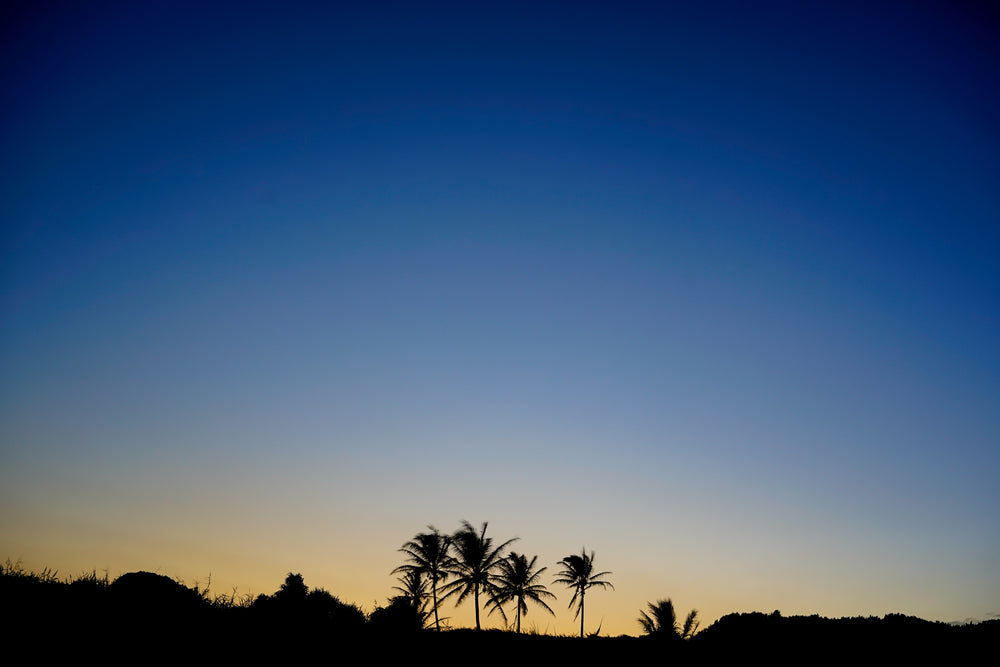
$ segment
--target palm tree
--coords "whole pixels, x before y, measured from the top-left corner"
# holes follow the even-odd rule
[[[683,640],[692,637],[697,631],[699,623],[697,619],[697,610],[692,610],[687,616],[682,628],[678,626],[677,619],[672,600],[660,600],[655,603],[648,603],[648,613],[641,610],[638,621],[647,635]]]
[[[516,630],[519,635],[521,631],[521,615],[528,612],[526,601],[533,601],[554,615],[553,610],[544,602],[543,598],[556,598],[538,581],[547,568],[535,569],[537,555],[528,561],[525,555],[511,552],[508,557],[499,561],[495,583],[496,588],[490,602],[493,608],[490,613],[498,609],[506,622],[506,616],[501,605],[512,601],[516,602]]]
[[[457,594],[456,604],[461,604],[469,595],[473,595],[475,606],[476,629],[480,630],[480,591],[492,598],[495,592],[495,571],[503,557],[502,552],[518,538],[514,538],[494,547],[492,538],[485,537],[487,522],[483,523],[479,532],[467,521],[463,520],[460,528],[452,537],[454,555],[449,572],[455,579],[446,585],[447,590],[446,597]]]
[[[428,582],[423,573],[416,569],[407,569],[398,579],[400,585],[394,587],[408,603],[420,620],[420,627],[423,628],[430,614],[426,609],[428,594],[427,586]]]
[[[438,614],[439,599],[438,594],[438,584],[446,581],[452,566],[451,550],[452,546],[452,538],[439,532],[434,526],[428,526],[430,533],[419,533],[411,540],[405,543],[399,551],[407,555],[407,562],[393,570],[393,574],[416,572],[430,580],[432,599],[436,629],[440,632],[440,622]]]
[[[602,572],[594,573],[593,568],[594,555],[593,551],[588,555],[584,547],[581,555],[569,555],[558,563],[563,566],[563,570],[559,572],[554,582],[564,584],[575,590],[569,605],[570,608],[579,600],[576,613],[580,618],[580,629],[581,639],[584,635],[584,602],[586,591],[593,587],[610,588],[614,590],[613,585],[600,578],[611,574],[611,572]]]

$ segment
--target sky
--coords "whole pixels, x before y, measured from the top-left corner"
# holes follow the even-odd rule
[[[991,3],[389,3],[323,4],[92,3],[76,6],[21,2],[5,4],[0,27],[0,558],[68,574],[150,570],[222,593],[273,593],[290,571],[369,611],[392,595],[399,546],[431,524],[448,533],[466,519],[556,572],[559,559],[586,548],[616,588],[587,596],[587,632],[638,634],[638,609],[669,596],[682,614],[697,607],[704,627],[725,613],[754,611],[847,616],[903,613],[948,622],[1000,615],[1000,14]],[[553,584],[555,617],[533,608],[524,621],[538,632],[575,633],[569,592]],[[472,624],[469,604],[444,609],[453,627]]]

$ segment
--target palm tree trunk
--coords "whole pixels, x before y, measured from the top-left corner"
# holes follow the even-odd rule
[[[436,576],[432,581],[432,589],[434,608],[435,622],[436,630],[440,633],[440,628],[438,610],[438,602],[436,592],[437,578],[436,580]]]
[[[581,622],[580,635],[582,639],[584,636],[584,611],[585,613],[584,604],[584,600],[585,592],[581,592],[580,601],[580,616]]]
[[[479,588],[477,583],[474,589],[474,595],[476,614],[476,629],[477,631],[481,629],[480,624],[479,599]]]

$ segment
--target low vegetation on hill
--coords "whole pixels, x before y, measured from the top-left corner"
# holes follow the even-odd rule
[[[0,600],[8,649],[21,648],[42,659],[91,655],[124,660],[170,657],[198,663],[223,659],[326,659],[356,656],[361,649],[366,660],[383,657],[415,664],[441,663],[441,656],[469,650],[481,655],[520,656],[530,664],[546,660],[615,661],[673,660],[680,663],[742,659],[755,656],[774,662],[897,660],[901,657],[953,659],[971,657],[998,645],[1000,620],[957,626],[900,615],[830,619],[817,616],[782,616],[779,612],[726,615],[698,633],[668,631],[663,601],[642,613],[649,620],[654,610],[660,614],[644,637],[548,636],[511,631],[460,629],[436,632],[427,610],[403,593],[368,613],[322,589],[309,589],[300,574],[289,573],[283,585],[270,596],[211,595],[208,590],[187,586],[161,574],[130,572],[112,580],[95,572],[62,580],[49,570],[30,572],[9,561],[0,567]]]

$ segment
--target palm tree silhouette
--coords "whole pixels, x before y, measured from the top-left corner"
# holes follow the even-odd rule
[[[428,586],[428,580],[420,570],[414,569],[408,569],[398,579],[400,585],[392,588],[401,593],[403,598],[408,602],[420,620],[420,628],[424,627],[430,614],[427,610]]]
[[[697,610],[693,610],[688,614],[682,628],[678,624],[672,600],[668,599],[660,600],[655,603],[648,603],[648,612],[640,610],[640,616],[638,621],[647,635],[675,639],[688,639],[696,633],[699,623],[697,619]]]
[[[492,598],[495,592],[495,571],[503,557],[502,552],[518,538],[513,538],[495,547],[492,539],[485,536],[488,523],[484,522],[479,532],[467,521],[463,520],[462,525],[451,538],[454,553],[449,572],[455,579],[446,585],[447,592],[445,597],[457,594],[456,604],[461,604],[469,595],[473,595],[475,606],[476,629],[480,630],[480,591]]]
[[[512,601],[516,602],[516,630],[519,635],[521,631],[521,615],[528,612],[526,601],[535,602],[554,616],[553,610],[544,602],[543,598],[555,599],[555,595],[546,590],[544,585],[538,581],[547,568],[535,569],[537,555],[528,561],[526,556],[512,551],[507,557],[498,563],[493,596],[490,601],[492,608],[490,613],[498,609],[505,621],[507,620],[502,605]]]
[[[393,570],[393,574],[416,572],[429,579],[431,588],[432,600],[436,629],[440,632],[438,585],[448,578],[453,560],[451,554],[452,538],[439,532],[434,526],[428,525],[429,533],[419,533],[398,550],[407,555],[407,562]]]
[[[564,567],[558,574],[554,582],[564,584],[575,590],[569,605],[570,608],[579,600],[576,613],[580,618],[580,631],[581,639],[584,635],[584,602],[586,591],[592,587],[610,588],[614,590],[613,585],[601,578],[612,573],[607,571],[595,573],[593,569],[594,554],[593,550],[588,556],[584,546],[581,555],[571,555],[564,558],[558,563]]]

